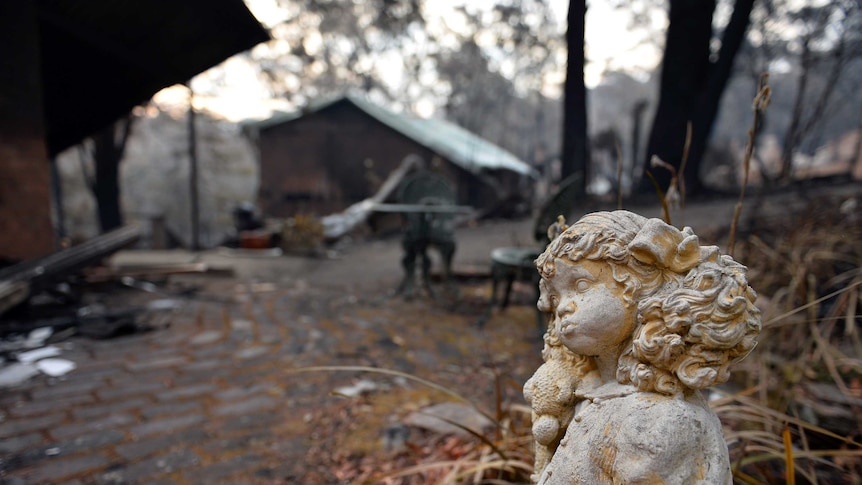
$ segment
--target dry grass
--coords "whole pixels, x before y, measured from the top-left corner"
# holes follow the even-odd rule
[[[331,420],[339,422],[341,428],[337,446],[328,447],[330,454],[333,449],[340,450],[328,457],[329,475],[344,483],[395,485],[528,483],[533,461],[530,408],[522,403],[505,402],[501,390],[504,383],[500,375],[496,375],[497,393],[494,401],[487,407],[479,404],[450,388],[413,375],[389,369],[355,366],[322,366],[297,369],[294,372],[360,372],[400,378],[418,385],[410,390],[403,388],[343,401],[339,410],[327,409]],[[468,429],[454,421],[449,423],[466,431],[468,435],[442,435],[430,432],[411,433],[409,440],[397,450],[384,451],[378,441],[367,438],[378,435],[384,424],[379,418],[387,414],[417,411],[431,403],[446,401],[460,402],[471,406],[495,424],[492,430],[485,432]],[[318,450],[311,455],[324,456],[327,450]]]
[[[858,312],[862,279],[862,224],[856,214],[841,214],[841,200],[825,198],[811,202],[807,212],[791,219],[759,223],[758,232],[739,244],[737,259],[749,264],[752,286],[759,291],[764,323],[759,346],[737,371],[735,385],[742,390],[724,396],[712,403],[725,424],[737,478],[742,483],[862,483],[862,346],[859,335],[860,316]]]

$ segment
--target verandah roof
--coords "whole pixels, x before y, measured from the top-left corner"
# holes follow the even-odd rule
[[[164,87],[180,83],[238,53],[270,39],[269,34],[254,17],[241,0],[97,0],[75,1],[37,0],[37,13],[40,32],[43,97],[47,145],[52,156],[82,140],[120,117]]]

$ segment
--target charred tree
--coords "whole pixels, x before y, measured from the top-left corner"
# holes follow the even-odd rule
[[[133,122],[133,115],[129,115],[106,127],[91,137],[92,141],[91,153],[95,169],[95,176],[90,187],[96,200],[99,221],[101,232],[104,233],[121,226],[123,221],[120,206],[119,175],[119,164],[124,155],[126,144]]]
[[[587,113],[587,93],[584,81],[584,44],[586,5],[586,0],[570,0],[568,11],[568,26],[566,34],[566,39],[568,47],[566,77],[564,92],[564,100],[561,178],[565,178],[578,173],[582,174],[583,194],[589,181],[588,172],[589,160]]]
[[[649,161],[654,154],[678,170],[682,169],[686,193],[691,195],[700,193],[705,189],[699,175],[701,164],[718,110],[721,98],[731,74],[734,60],[745,37],[754,0],[737,0],[731,17],[721,37],[721,47],[714,53],[710,46],[713,36],[713,16],[716,5],[716,0],[671,0],[667,36],[661,72],[659,101],[648,143],[645,170],[650,170],[662,189],[666,189],[672,177],[670,172],[660,168],[652,170]],[[691,123],[691,136],[689,149],[684,168],[683,163],[688,123]],[[653,186],[647,177],[642,177],[641,189],[651,191]]]

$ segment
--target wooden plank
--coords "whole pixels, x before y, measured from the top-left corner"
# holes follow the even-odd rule
[[[30,295],[30,287],[28,283],[22,281],[16,282],[0,281],[0,314],[2,314],[25,300]]]
[[[409,213],[429,213],[452,214],[471,214],[476,210],[470,206],[448,205],[418,204],[402,204],[380,203],[371,205],[371,210],[378,212]]]

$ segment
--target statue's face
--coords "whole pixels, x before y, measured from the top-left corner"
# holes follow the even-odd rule
[[[634,319],[633,311],[626,307],[622,299],[623,287],[613,279],[610,266],[603,262],[582,260],[575,264],[559,258],[553,277],[543,278],[540,283],[541,294],[538,306],[540,310],[551,314],[552,322],[561,341],[567,348],[580,355],[597,356],[619,351],[619,345],[631,335]]]

